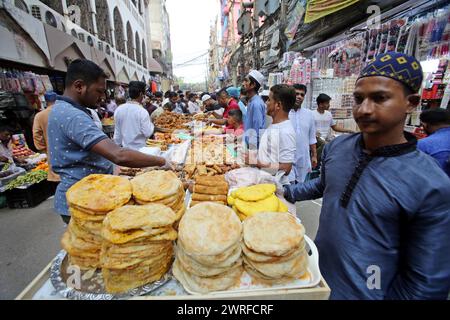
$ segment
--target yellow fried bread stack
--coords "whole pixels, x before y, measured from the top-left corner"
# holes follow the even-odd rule
[[[173,255],[173,242],[177,237],[177,233],[172,227],[177,215],[167,206],[160,204],[149,204],[140,206],[124,206],[110,213],[103,222],[102,236],[104,241],[102,246],[101,255],[102,272],[106,289],[109,293],[121,293],[151,282],[157,281],[169,270]]]
[[[192,207],[199,203],[207,201],[225,205],[227,204],[228,184],[225,180],[224,175],[218,176],[196,176],[195,183],[192,196],[192,200],[189,207]]]
[[[307,254],[305,249],[304,232],[304,228],[290,213],[264,212],[257,215],[250,217],[243,222],[243,241],[242,245],[244,264],[244,268],[256,283],[261,283],[270,285],[286,283],[300,278],[307,272],[308,260]]]
[[[274,184],[259,184],[251,186],[239,188],[231,193],[227,198],[228,205],[232,206],[234,210],[238,215],[242,222],[247,218],[261,212],[267,211],[274,212],[288,212],[288,207],[275,195],[276,187]]]
[[[131,198],[131,185],[127,178],[110,175],[94,174],[84,178],[75,184],[67,191],[66,196],[72,218],[66,231],[61,240],[62,247],[68,252],[71,264],[77,265],[82,269],[88,269],[101,267],[99,259],[102,240],[101,233],[103,220],[109,212],[126,204]]]
[[[186,210],[184,202],[185,197],[185,193],[182,181],[178,178],[174,172],[171,171],[156,170],[139,175],[131,180],[134,200],[140,205],[155,203],[163,204],[172,209],[176,213],[175,226],[176,226]]]
[[[173,267],[173,274],[188,291],[202,293],[224,290],[239,284],[240,278],[243,273],[240,242],[242,237],[242,225],[236,215],[229,207],[211,202],[203,202],[188,210],[181,220],[179,227],[179,237],[177,242],[176,257]]]

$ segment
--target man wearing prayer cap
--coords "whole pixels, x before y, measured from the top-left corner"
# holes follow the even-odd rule
[[[331,299],[446,299],[450,289],[450,180],[434,159],[416,148],[417,142],[414,136],[404,131],[405,118],[417,107],[420,101],[419,93],[423,77],[420,63],[413,57],[398,52],[389,52],[378,56],[364,68],[355,85],[353,115],[362,132],[338,137],[324,147],[320,177],[307,182],[286,187],[285,196],[290,202],[323,198],[319,229],[315,241],[319,250],[320,269],[331,289]]]
[[[50,113],[55,103],[57,98],[57,94],[52,91],[47,91],[44,96],[46,103],[46,109],[43,110],[37,113],[34,119],[33,126],[33,138],[34,144],[37,150],[43,152],[47,153],[49,156],[48,149],[48,134],[47,136],[48,118]],[[49,162],[49,168],[47,180],[56,183],[60,181],[59,176],[52,171]]]
[[[260,130],[265,129],[266,119],[266,106],[262,98],[258,94],[259,89],[264,86],[265,78],[258,70],[251,70],[245,78],[243,82],[243,87],[246,93],[248,99],[247,114],[244,125],[245,133],[245,141],[248,148],[255,150],[259,145],[259,139],[261,134]]]

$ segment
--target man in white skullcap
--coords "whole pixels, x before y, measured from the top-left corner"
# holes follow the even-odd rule
[[[258,70],[251,70],[249,74],[245,78],[243,82],[243,88],[244,88],[248,99],[247,114],[244,125],[245,133],[245,140],[246,144],[249,149],[255,149],[259,146],[260,130],[265,129],[266,117],[266,106],[262,98],[258,94],[259,89],[264,86],[265,78]]]

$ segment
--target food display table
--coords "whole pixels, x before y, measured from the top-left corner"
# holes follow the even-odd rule
[[[330,289],[326,283],[325,279],[321,278],[320,282],[315,288],[293,289],[281,289],[238,293],[234,292],[217,294],[197,295],[177,295],[155,296],[144,296],[132,298],[134,300],[181,300],[192,299],[196,300],[219,299],[223,299],[270,300],[327,300],[330,295]],[[56,295],[42,296],[42,294],[38,296],[37,293],[45,291],[50,292],[52,288],[52,286],[49,279],[51,263],[49,263],[38,275],[16,298],[16,300],[49,299],[65,299],[57,294]],[[49,290],[43,290],[47,288]]]

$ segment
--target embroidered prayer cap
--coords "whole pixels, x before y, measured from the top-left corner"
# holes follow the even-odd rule
[[[400,82],[409,88],[415,93],[419,92],[423,79],[423,72],[419,61],[415,58],[404,53],[392,52],[388,52],[379,55],[369,62],[362,71],[358,79],[358,80],[364,77],[377,76],[381,76],[390,78]]]

